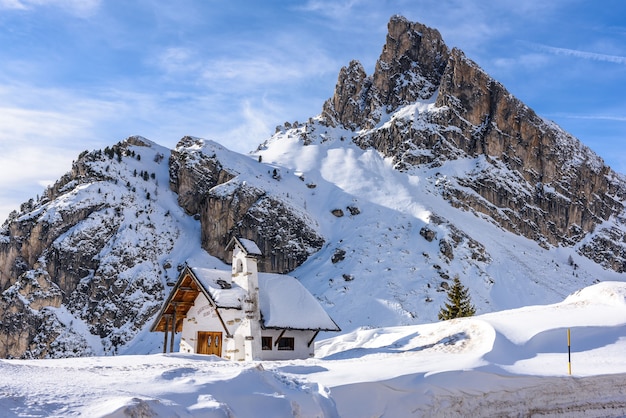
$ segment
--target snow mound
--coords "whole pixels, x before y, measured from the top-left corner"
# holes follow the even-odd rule
[[[587,287],[577,291],[565,299],[564,303],[569,303],[588,304],[592,303],[610,305],[618,307],[626,305],[626,283],[620,282],[601,282],[591,286]]]
[[[626,322],[625,285],[618,282],[605,282],[585,288],[557,304],[532,306],[472,317],[429,324],[361,329],[316,343],[317,358],[302,360],[251,362],[230,362],[211,356],[178,354],[101,357],[49,360],[0,360],[0,410],[3,416],[67,416],[120,417],[129,416],[230,417],[285,416],[346,418],[368,416],[558,416],[613,417],[626,416],[626,396],[622,388],[626,372]],[[573,376],[568,375],[567,329],[571,330],[571,368]]]

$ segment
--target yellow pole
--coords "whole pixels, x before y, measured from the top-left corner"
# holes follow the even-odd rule
[[[571,335],[570,328],[568,328],[567,331],[567,335],[568,355],[568,374],[571,375]]]

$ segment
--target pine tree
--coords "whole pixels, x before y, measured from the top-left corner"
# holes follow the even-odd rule
[[[454,279],[453,286],[448,290],[447,295],[448,300],[441,309],[438,315],[439,320],[446,320],[455,318],[473,316],[475,313],[475,307],[471,304],[471,300],[468,289],[464,287],[457,275]]]

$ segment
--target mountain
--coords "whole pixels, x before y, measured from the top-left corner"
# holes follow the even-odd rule
[[[151,321],[184,263],[227,270],[225,248],[233,234],[255,241],[264,254],[262,271],[288,273],[298,278],[319,300],[346,333],[361,328],[433,322],[455,275],[467,286],[479,313],[559,301],[575,290],[603,280],[625,281],[626,233],[624,206],[626,179],[606,166],[591,150],[553,123],[542,119],[457,49],[448,49],[437,31],[396,15],[389,20],[387,40],[372,76],[355,60],[340,71],[334,95],[324,104],[321,114],[303,123],[285,123],[250,155],[237,154],[212,141],[185,136],[172,151],[141,137],[131,137],[109,148],[81,153],[69,172],[37,199],[25,203],[0,228],[0,357],[52,357],[159,352],[162,336],[147,332]]]

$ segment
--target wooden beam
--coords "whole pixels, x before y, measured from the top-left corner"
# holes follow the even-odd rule
[[[317,330],[314,334],[312,338],[310,340],[307,345],[307,347],[310,347],[311,345],[314,341],[318,334],[319,334],[320,330]]]
[[[165,316],[165,323],[164,336],[163,351],[164,355],[167,351],[168,336],[169,328],[169,315]]]
[[[278,346],[279,340],[282,338],[286,331],[286,329],[283,329],[279,336],[277,338],[274,344],[274,346]]]
[[[174,342],[176,330],[176,304],[174,304],[174,311],[172,321],[171,333],[170,348],[170,353],[174,353]]]

